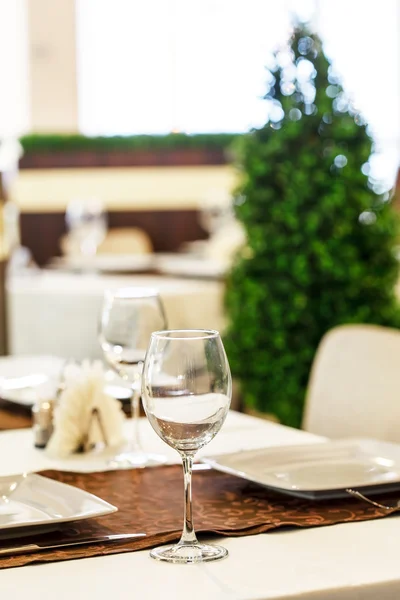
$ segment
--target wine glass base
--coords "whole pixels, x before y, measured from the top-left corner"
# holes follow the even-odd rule
[[[184,563],[188,564],[220,560],[228,556],[228,551],[224,548],[220,546],[195,543],[196,544],[189,545],[177,544],[158,547],[150,551],[150,556],[156,560],[174,563]]]
[[[168,461],[164,456],[152,453],[138,452],[122,452],[109,460],[108,465],[115,469],[123,469],[142,468],[159,466],[164,464]]]

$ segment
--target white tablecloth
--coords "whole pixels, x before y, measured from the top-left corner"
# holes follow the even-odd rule
[[[177,600],[240,600],[295,600],[397,600],[400,596],[400,573],[398,562],[400,551],[400,518],[392,517],[386,519],[302,530],[296,529],[238,538],[223,538],[222,543],[229,551],[229,557],[224,561],[199,565],[168,565],[151,560],[147,551],[18,568],[0,571],[0,589],[3,597],[18,600],[41,600],[54,597],[58,600],[83,599],[109,600],[173,598]],[[203,453],[208,454],[272,445],[311,443],[321,441],[316,436],[231,412],[222,430]],[[76,468],[84,470],[90,467],[90,460],[80,458],[66,465],[46,459],[42,451],[32,450],[32,438],[30,430],[0,433],[0,474],[45,468]],[[149,428],[148,424],[144,419],[141,424],[147,447],[159,451],[161,442]],[[161,448],[173,458],[173,453],[164,444]],[[93,459],[92,466],[99,467],[98,459]]]
[[[40,271],[36,274],[13,276],[8,283],[8,306],[10,354],[50,354],[80,360],[87,358],[99,358],[101,354],[97,339],[97,329],[103,294],[105,289],[127,286],[144,286],[157,288],[164,302],[169,328],[210,328],[220,330],[224,328],[223,296],[224,287],[222,282],[212,280],[173,278],[160,276],[128,275],[123,276],[71,274],[52,271]]]

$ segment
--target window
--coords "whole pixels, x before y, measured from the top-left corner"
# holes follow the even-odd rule
[[[355,105],[359,107],[370,126],[371,132],[376,142],[377,150],[371,159],[372,172],[392,186],[400,163],[400,0],[371,0],[367,2],[360,0],[334,0],[323,0],[320,4],[319,28],[321,36],[325,43],[325,51],[334,63],[343,80],[344,87],[353,98]]]
[[[165,133],[176,130],[188,132],[230,132],[245,131],[252,125],[261,124],[265,118],[265,107],[259,98],[264,88],[264,61],[269,52],[288,33],[288,15],[280,9],[271,11],[272,3],[264,0],[147,0],[143,2],[128,0],[78,0],[78,57],[81,127],[85,133],[100,134]]]
[[[139,133],[160,134],[176,131],[191,133],[210,132],[241,132],[265,122],[266,108],[260,97],[265,89],[265,66],[271,51],[286,40],[290,27],[290,9],[303,10],[303,15],[316,6],[316,25],[325,45],[325,50],[342,77],[345,87],[365,116],[376,140],[379,152],[374,158],[374,165],[386,180],[394,179],[400,156],[400,53],[398,33],[400,26],[400,0],[335,0],[322,0],[318,2],[263,0],[147,0],[143,2],[128,0],[77,0],[79,97],[80,101],[80,129],[88,135],[135,134]]]

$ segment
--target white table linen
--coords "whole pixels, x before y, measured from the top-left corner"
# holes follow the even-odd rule
[[[398,558],[400,551],[400,518],[393,517],[381,520],[305,529],[282,530],[254,536],[235,538],[225,538],[221,541],[229,550],[229,557],[224,561],[199,565],[167,565],[150,559],[147,551],[18,568],[0,571],[0,589],[5,598],[12,595],[17,600],[42,600],[56,594],[58,600],[68,600],[72,597],[100,600],[142,598],[156,599],[160,598],[226,600],[339,600],[394,600],[400,597],[400,571],[398,567]],[[268,446],[319,442],[321,438],[299,431],[231,412],[222,430],[203,452],[209,454]],[[0,434],[0,474],[48,468],[64,468],[78,470],[91,470],[100,468],[99,457],[79,457],[73,462],[50,461],[41,451],[32,449],[31,431],[11,431]],[[167,453],[170,461],[176,461],[176,453],[162,444],[143,419],[141,426],[146,448]]]
[[[101,353],[98,341],[98,324],[104,291],[109,288],[113,289],[128,286],[144,286],[158,289],[165,306],[169,328],[203,328],[223,330],[225,323],[223,305],[224,284],[220,281],[141,275],[76,274],[44,270],[30,274],[13,275],[8,282],[7,289],[10,353],[15,354],[48,354],[81,360],[85,358],[101,358]]]

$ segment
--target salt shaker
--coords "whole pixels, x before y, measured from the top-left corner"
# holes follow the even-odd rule
[[[40,448],[45,448],[53,431],[53,413],[54,403],[52,399],[39,399],[32,408],[33,423],[34,443],[35,447]]]

